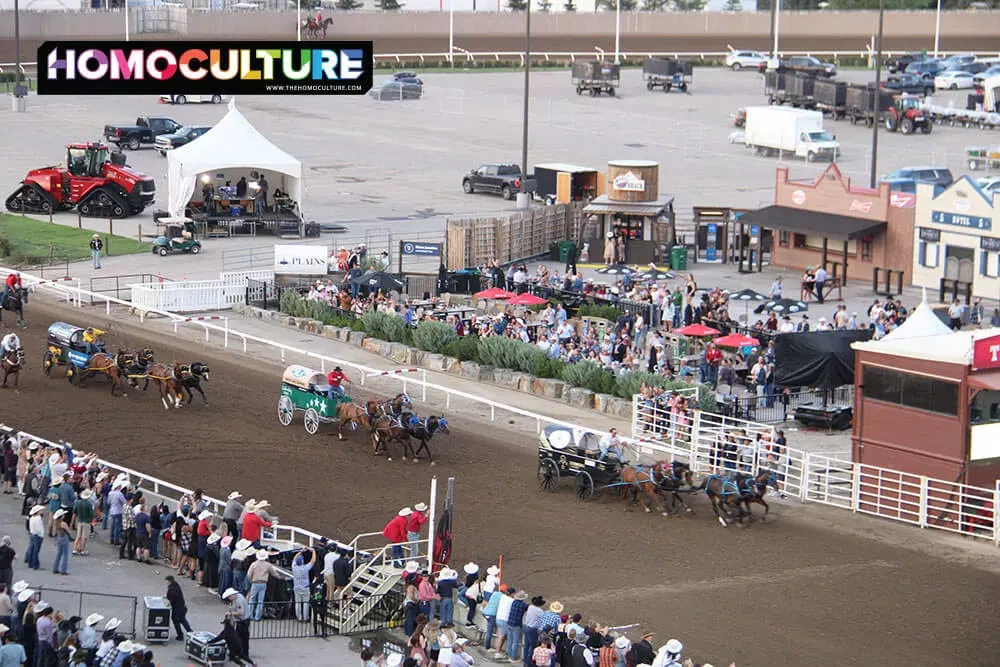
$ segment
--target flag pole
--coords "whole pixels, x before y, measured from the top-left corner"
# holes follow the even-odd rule
[[[433,572],[434,564],[434,544],[436,527],[436,511],[437,489],[437,477],[433,476],[431,481],[428,530],[427,565],[428,572]]]

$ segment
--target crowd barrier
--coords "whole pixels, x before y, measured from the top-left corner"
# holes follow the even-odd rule
[[[754,446],[747,465],[752,470],[766,468],[778,474],[786,493],[803,501],[810,501],[906,522],[925,528],[936,528],[989,539],[1000,547],[1000,514],[993,509],[1000,506],[1000,480],[993,490],[922,477],[787,448],[779,460],[763,448]],[[582,426],[426,381],[426,370],[416,377],[405,374],[382,375],[382,370],[264,339],[208,320],[199,320],[167,311],[141,307],[127,301],[81,289],[80,282],[52,282],[21,273],[24,284],[80,307],[86,298],[88,303],[103,303],[110,317],[112,304],[136,310],[141,324],[151,315],[169,318],[175,328],[182,324],[200,325],[209,341],[212,333],[221,335],[224,348],[246,351],[250,341],[278,351],[283,362],[291,355],[319,364],[321,370],[338,365],[356,375],[358,384],[364,387],[366,379],[397,384],[405,394],[411,385],[421,389],[420,401],[427,403],[428,391],[443,393],[447,409],[453,398],[460,398],[489,408],[491,423],[496,421],[497,411],[534,420],[538,434],[547,423],[594,432],[603,432],[607,426]],[[689,461],[697,472],[708,472],[723,462],[718,451],[718,434],[740,429],[751,434],[773,434],[773,426],[695,411],[686,432],[679,431],[665,441],[656,436],[663,423],[671,424],[669,412],[640,402],[642,397],[634,397],[632,438],[620,438],[634,451],[653,460],[675,458]],[[299,528],[279,526],[275,534],[287,535],[289,542],[311,544],[321,536]],[[115,465],[115,468],[147,480],[157,488],[185,494],[187,489]],[[226,503],[212,498],[213,508],[220,513]],[[6,276],[12,270],[0,266],[0,276]],[[243,344],[230,345],[233,338]]]

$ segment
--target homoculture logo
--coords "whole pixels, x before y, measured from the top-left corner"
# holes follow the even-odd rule
[[[316,43],[243,41],[237,42],[112,42],[57,41],[43,43],[38,49],[38,95],[219,94],[272,95],[363,95],[371,89],[373,82],[373,43],[369,41],[328,41]]]

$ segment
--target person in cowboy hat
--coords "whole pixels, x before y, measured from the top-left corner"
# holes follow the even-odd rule
[[[351,381],[345,374],[340,366],[337,366],[327,374],[327,383],[329,387],[328,394],[329,398],[333,399],[335,393],[342,397],[346,397],[346,392],[342,385]]]
[[[80,648],[84,651],[86,656],[96,651],[99,643],[99,637],[95,628],[105,617],[97,613],[92,613],[85,618],[84,625],[78,632],[77,638]],[[0,660],[0,666],[4,663]]]
[[[655,658],[655,653],[650,641],[656,636],[656,632],[647,632],[642,635],[641,641],[632,644],[632,657],[634,664],[638,665],[643,664],[652,664]]]
[[[229,589],[223,593],[223,597],[230,603],[223,621],[223,628],[221,632],[206,643],[210,644],[225,643],[228,649],[229,660],[241,666],[250,665],[256,667],[256,663],[252,661],[248,655],[248,649],[243,643],[237,631],[236,625],[237,621],[234,606],[236,598],[241,597],[238,592],[233,589]]]
[[[661,647],[652,663],[652,667],[681,667],[681,654],[683,650],[683,645],[676,639],[671,639],[666,644]]]
[[[86,548],[95,514],[92,501],[93,493],[90,489],[84,489],[81,493],[73,508],[73,516],[76,523],[76,537],[73,550],[73,555],[88,555]]]
[[[41,515],[45,510],[45,505],[36,505],[29,511],[29,547],[26,554],[25,562],[32,569],[38,570],[40,567],[39,559],[41,547],[45,536],[45,525]]]
[[[277,571],[269,561],[267,550],[260,549],[255,552],[255,561],[248,568],[247,575],[251,585],[250,592],[250,604],[254,621],[260,621],[262,617],[267,584],[272,575],[278,575]]]
[[[103,243],[100,237],[100,235],[95,233],[89,243],[89,245],[92,255],[93,269],[97,270],[102,268],[101,261],[101,252],[103,248]]]
[[[390,541],[394,568],[402,567],[405,556],[403,544],[407,538],[406,527],[408,518],[414,511],[409,507],[404,507],[387,523],[382,532],[383,536]]]
[[[419,557],[421,532],[427,520],[426,514],[428,507],[425,503],[421,502],[413,506],[413,511],[407,518],[407,538],[410,544],[410,558],[414,558]]]
[[[242,496],[239,491],[233,491],[228,495],[226,504],[222,516],[228,530],[228,534],[235,540],[239,540],[238,522],[243,513],[244,507],[243,503],[241,502]]]
[[[440,616],[442,624],[449,623],[453,623],[454,601],[454,595],[458,585],[457,579],[458,573],[453,569],[446,567],[440,571],[437,582],[436,591],[440,599]]]
[[[524,648],[523,653],[523,661],[526,666],[530,666],[534,649],[538,645],[541,626],[541,621],[544,614],[545,599],[540,595],[536,595],[530,599],[530,604],[525,612],[522,620]]]
[[[254,504],[253,510],[248,512],[244,519],[241,535],[246,539],[249,540],[254,548],[261,548],[261,541],[262,529],[272,527],[273,522],[265,519],[262,515],[269,504],[267,500],[263,500]]]

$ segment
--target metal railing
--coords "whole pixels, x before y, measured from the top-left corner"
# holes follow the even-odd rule
[[[112,295],[118,299],[128,299],[131,294],[131,283],[138,283],[175,282],[159,274],[139,273],[137,274],[125,274],[109,276],[100,276],[89,278],[89,288],[92,293],[99,294]],[[96,301],[92,297],[89,304],[93,305]]]
[[[325,623],[320,623],[320,616],[314,613],[314,604],[311,592],[309,596],[301,605],[293,598],[283,601],[272,601],[257,603],[263,607],[260,621],[250,623],[250,639],[288,639],[320,636],[325,638],[329,633]],[[257,605],[250,604],[249,607],[251,614],[255,614]]]
[[[732,394],[723,396],[719,402],[720,411],[725,415],[771,424],[784,422],[794,417],[796,408],[809,403],[818,407],[828,405],[846,405],[853,406],[854,394],[854,385],[850,385],[830,390],[801,390],[779,387],[774,391],[760,395],[750,394],[737,396]]]
[[[136,636],[138,598],[133,596],[47,588],[42,585],[34,588],[48,604],[68,618],[74,615],[84,618],[91,613],[100,613],[106,618],[118,618],[122,623],[118,631],[122,635]]]

